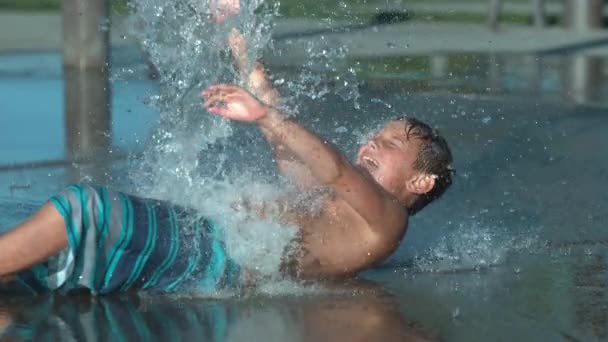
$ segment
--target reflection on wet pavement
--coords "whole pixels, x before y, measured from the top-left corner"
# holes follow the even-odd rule
[[[330,294],[311,297],[258,298],[223,300],[214,300],[183,296],[179,297],[132,295],[94,298],[87,296],[44,296],[26,299],[0,298],[0,326],[4,327],[2,339],[81,341],[133,340],[154,341],[191,341],[196,340],[217,341],[436,341],[437,335],[415,323],[407,322],[394,301],[377,287],[368,285],[357,285],[350,288],[341,288],[342,294]]]
[[[573,249],[567,252],[546,250],[541,252],[514,256],[509,265],[459,273],[412,273],[405,269],[376,270],[367,273],[365,277],[374,279],[374,283],[363,280],[341,285],[326,284],[322,292],[312,295],[264,297],[260,295],[218,300],[186,295],[172,296],[148,294],[93,297],[87,295],[23,297],[0,297],[0,326],[4,327],[2,340],[37,340],[48,338],[55,340],[101,341],[109,340],[184,341],[194,340],[223,341],[430,341],[542,340],[599,341],[607,338],[608,306],[608,268],[606,248],[593,250]]]

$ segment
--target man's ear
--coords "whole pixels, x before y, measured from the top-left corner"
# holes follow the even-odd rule
[[[421,173],[417,175],[412,178],[407,182],[406,187],[409,192],[421,195],[425,194],[429,192],[434,188],[436,179],[437,177],[434,175]]]

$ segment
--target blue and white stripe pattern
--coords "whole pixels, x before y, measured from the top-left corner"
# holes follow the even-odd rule
[[[238,285],[239,267],[227,254],[222,238],[222,231],[211,221],[205,218],[194,219],[194,212],[162,201],[145,199],[110,190],[104,187],[95,187],[77,184],[70,186],[59,194],[51,198],[51,202],[64,218],[69,244],[66,249],[48,261],[20,274],[18,282],[35,293],[58,289],[67,291],[85,287],[95,294],[103,294],[133,290],[150,290],[168,292],[184,290],[209,293]]]

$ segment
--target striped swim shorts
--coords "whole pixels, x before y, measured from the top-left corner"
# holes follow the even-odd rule
[[[15,283],[31,292],[38,293],[53,290],[68,291],[76,289],[89,289],[94,295],[134,290],[148,290],[164,292],[182,291],[211,293],[238,286],[240,270],[237,264],[228,256],[223,239],[223,231],[209,219],[197,217],[196,212],[162,201],[142,198],[111,190],[107,188],[76,184],[69,187],[49,200],[64,218],[69,245],[57,255],[45,262],[17,275]]]

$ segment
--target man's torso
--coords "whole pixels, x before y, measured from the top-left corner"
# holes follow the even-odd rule
[[[298,265],[298,273],[304,277],[320,277],[349,276],[382,260],[396,249],[405,231],[407,222],[398,227],[373,227],[367,222],[349,205],[339,198],[329,196],[324,198],[320,210],[314,213],[307,212],[304,216],[301,212],[292,215],[286,220],[294,222],[301,228],[302,237],[301,246],[303,253],[299,256]]]

